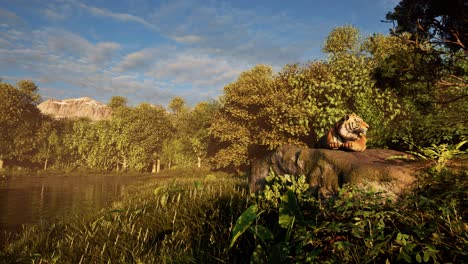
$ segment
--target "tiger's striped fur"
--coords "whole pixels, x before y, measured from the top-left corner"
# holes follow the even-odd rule
[[[370,126],[361,119],[358,115],[353,113],[346,115],[337,122],[333,127],[329,129],[328,133],[321,138],[316,145],[317,148],[342,149],[356,151],[364,151],[366,148],[366,133],[369,127]]]

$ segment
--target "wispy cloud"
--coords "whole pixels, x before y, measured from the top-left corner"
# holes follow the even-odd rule
[[[114,95],[124,95],[134,102],[148,101],[163,104],[168,102],[174,95],[183,95],[191,103],[220,95],[224,86],[238,77],[240,73],[260,63],[272,65],[276,70],[287,63],[307,60],[304,55],[310,55],[313,47],[318,48],[332,25],[312,17],[305,23],[286,12],[260,9],[252,10],[237,8],[227,2],[210,0],[180,0],[162,1],[157,4],[143,0],[149,8],[136,7],[127,9],[126,2],[122,2],[116,7],[101,1],[94,2],[65,0],[53,0],[49,2],[37,1],[33,7],[45,24],[25,26],[26,22],[14,12],[0,8],[0,62],[0,69],[17,69],[47,86],[44,97],[51,96],[61,86],[68,91],[64,96],[73,96],[78,93],[107,100]],[[122,28],[130,28],[141,35],[141,41],[124,37],[128,32],[118,31]],[[115,25],[116,35],[99,32]],[[85,24],[88,20],[103,22],[102,25]],[[66,24],[78,20],[84,24]]]
[[[94,44],[90,42],[86,39],[76,34],[65,30],[54,28],[42,28],[44,29],[34,31],[33,33],[35,44],[42,49],[44,44],[47,48],[47,51],[52,54],[57,55],[73,57],[87,62],[97,67],[102,67],[106,62],[110,62],[115,54],[115,52],[121,48],[120,44],[113,42],[101,42]]]
[[[136,15],[125,13],[114,12],[110,10],[89,5],[83,3],[78,1],[70,1],[71,4],[74,4],[79,7],[83,9],[88,11],[91,14],[96,16],[105,17],[124,22],[132,22],[140,24],[150,29],[158,31],[158,27],[155,25],[148,22],[143,18]]]
[[[199,1],[170,1],[158,7],[149,20],[154,24],[162,25],[160,32],[174,41],[189,45],[193,48],[198,48],[212,54],[226,55],[251,64],[266,63],[275,65],[298,61],[308,48],[317,42],[316,33],[325,32],[332,26],[324,27],[321,23],[314,28],[292,19],[288,15],[280,14],[263,13],[237,9],[225,3],[213,1],[206,1],[210,4],[199,4]]]
[[[166,59],[156,62],[146,74],[146,75],[155,77],[157,79],[162,79],[169,80],[175,83],[184,84],[192,84],[195,86],[221,87],[232,81],[244,70],[249,66],[232,60],[228,57],[215,56],[204,53],[198,50],[188,50],[186,51],[182,51],[174,52],[171,56]]]
[[[113,69],[118,72],[135,71],[139,71],[141,70],[146,71],[150,65],[152,65],[158,54],[161,54],[158,49],[154,48],[146,48],[141,50],[127,54]]]
[[[24,20],[16,14],[13,12],[0,8],[0,25],[8,25],[9,27],[18,26],[23,26],[26,24]]]
[[[50,20],[57,21],[61,21],[66,19],[68,14],[63,12],[58,12],[52,9],[48,8],[42,10],[41,11],[44,16]]]

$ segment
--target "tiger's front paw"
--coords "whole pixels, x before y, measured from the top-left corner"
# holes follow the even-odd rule
[[[342,146],[345,148],[350,149],[354,148],[353,147],[353,142],[345,142],[345,144],[344,142]]]

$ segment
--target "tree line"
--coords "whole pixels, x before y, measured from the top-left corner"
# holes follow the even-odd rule
[[[161,166],[168,168],[175,166],[208,166],[212,168],[238,170],[245,168],[251,160],[283,144],[293,144],[312,146],[325,131],[345,113],[356,112],[370,125],[368,146],[405,150],[443,143],[453,144],[467,137],[468,91],[466,34],[459,25],[460,19],[456,9],[438,6],[436,1],[408,1],[404,0],[386,17],[399,25],[389,35],[377,34],[362,36],[357,28],[350,26],[337,27],[330,32],[322,47],[327,58],[302,64],[287,64],[276,74],[269,65],[258,65],[244,72],[233,82],[225,86],[223,95],[218,99],[188,107],[182,97],[175,97],[166,108],[143,103],[135,107],[128,107],[126,98],[114,96],[108,104],[113,110],[112,119],[95,122],[87,120],[58,120],[42,115],[36,107],[40,100],[36,85],[30,81],[19,81],[16,86],[0,82],[0,168],[4,161],[46,167],[65,168],[83,167],[102,170],[132,170],[157,172]]]
[[[143,103],[135,107],[128,107],[126,98],[119,96],[113,96],[107,105],[113,110],[111,119],[94,122],[86,118],[74,119],[57,119],[51,116],[42,114],[37,107],[41,97],[37,94],[38,87],[31,81],[19,81],[16,86],[0,82],[1,117],[0,122],[2,128],[0,135],[2,141],[0,153],[1,166],[5,162],[23,167],[32,167],[64,169],[85,168],[110,171],[133,170],[159,172],[162,160],[167,168],[175,165],[186,166],[196,163],[200,168],[206,155],[207,143],[207,129],[210,124],[211,113],[216,107],[215,103],[201,102],[191,109],[186,106],[183,98],[175,97],[167,108]]]

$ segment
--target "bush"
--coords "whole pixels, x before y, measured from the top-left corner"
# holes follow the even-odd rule
[[[267,263],[279,262],[298,263],[378,263],[445,262],[460,263],[467,260],[468,236],[466,230],[466,207],[463,203],[467,193],[466,172],[455,173],[445,170],[443,174],[431,175],[431,181],[421,181],[415,193],[396,202],[384,198],[382,194],[347,186],[333,199],[322,201],[310,197],[306,200],[302,196],[308,192],[294,192],[301,187],[294,188],[278,186],[280,179],[269,178],[267,190],[256,197],[261,201],[271,199],[272,204],[278,201],[278,195],[267,195],[273,189],[282,189],[279,207],[264,208],[261,203],[252,205],[238,219],[231,235],[231,247],[235,248],[237,239],[244,237],[251,240],[251,260]],[[300,179],[293,184],[300,184]]]

